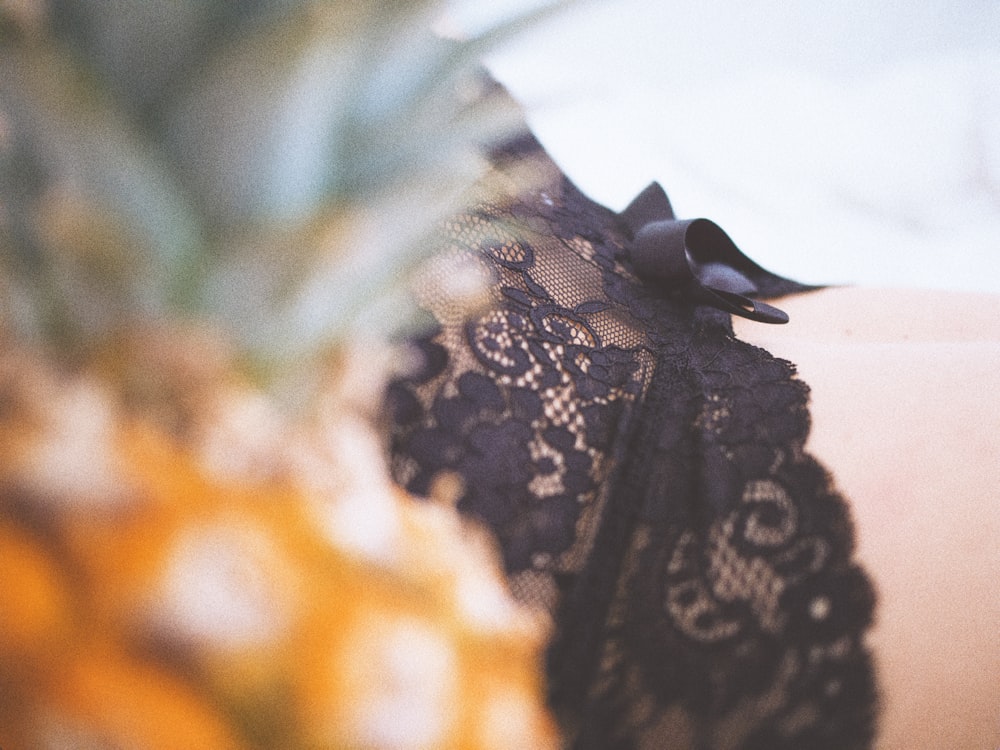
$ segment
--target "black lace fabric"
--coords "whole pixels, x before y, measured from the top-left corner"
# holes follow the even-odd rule
[[[733,337],[729,314],[690,302],[681,292],[645,282],[635,273],[628,251],[629,233],[620,216],[590,201],[570,183],[532,137],[525,136],[497,153],[487,199],[441,227],[443,256],[473,264],[488,280],[490,303],[469,317],[434,283],[423,290],[423,301],[438,327],[415,344],[423,356],[418,371],[390,385],[392,467],[398,481],[422,495],[444,474],[459,477],[463,488],[457,507],[490,527],[499,541],[514,596],[551,613],[557,627],[547,659],[551,702],[571,747],[700,750],[845,750],[871,747],[877,703],[871,660],[863,640],[875,605],[871,586],[852,558],[853,534],[848,509],[823,468],[802,449],[809,429],[808,392],[790,364]],[[761,270],[752,278],[760,296],[771,297],[806,289]]]

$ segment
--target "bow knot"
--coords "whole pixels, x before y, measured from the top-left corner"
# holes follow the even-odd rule
[[[696,304],[703,304],[756,321],[767,323],[787,323],[789,317],[781,310],[751,298],[759,290],[752,278],[767,272],[741,252],[725,232],[715,223],[706,219],[677,220],[663,188],[654,181],[619,215],[631,235],[630,254],[636,272],[648,281],[684,292]]]

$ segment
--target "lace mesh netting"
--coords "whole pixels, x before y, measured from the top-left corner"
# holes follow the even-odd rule
[[[848,512],[825,471],[802,449],[809,429],[808,390],[789,364],[734,338],[728,314],[691,304],[673,291],[644,283],[632,271],[621,217],[587,199],[569,182],[534,140],[527,135],[497,153],[485,202],[445,223],[441,237],[445,257],[474,264],[488,280],[490,303],[469,318],[438,284],[429,283],[422,298],[438,327],[415,344],[423,354],[419,370],[389,388],[394,474],[411,491],[424,494],[445,471],[463,480],[458,509],[488,524],[499,540],[512,590],[520,600],[549,610],[557,626],[548,657],[551,702],[571,746],[579,748],[834,750],[870,747],[876,704],[870,656],[862,642],[874,605],[871,586],[852,559],[853,533]],[[762,271],[754,281],[764,298],[805,288]]]

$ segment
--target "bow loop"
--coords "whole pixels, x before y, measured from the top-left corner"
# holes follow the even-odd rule
[[[677,284],[689,281],[692,275],[691,267],[692,263],[686,249],[686,236],[691,221],[662,220],[650,222],[641,227],[634,235],[630,248],[630,253],[633,265],[638,274],[668,284]]]
[[[742,253],[721,227],[707,219],[677,220],[666,194],[658,183],[653,182],[619,215],[631,235],[629,249],[634,268],[640,276],[653,283],[686,293],[695,304],[706,304],[736,315],[767,323],[787,323],[788,317],[783,311],[747,296],[757,293],[758,288],[752,277],[766,272]]]

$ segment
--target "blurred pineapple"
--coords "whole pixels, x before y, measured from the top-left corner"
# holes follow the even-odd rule
[[[481,170],[476,147],[509,133],[517,115],[476,76],[475,61],[487,46],[552,10],[534,11],[463,42],[441,40],[426,30],[442,11],[437,2],[133,0],[0,0],[0,746],[15,748],[543,748],[555,745],[538,664],[546,633],[541,619],[511,602],[487,536],[458,520],[444,478],[438,502],[414,503],[389,483],[373,426],[373,396],[391,367],[386,338],[416,320],[405,290],[423,264],[434,223],[461,201]]]

